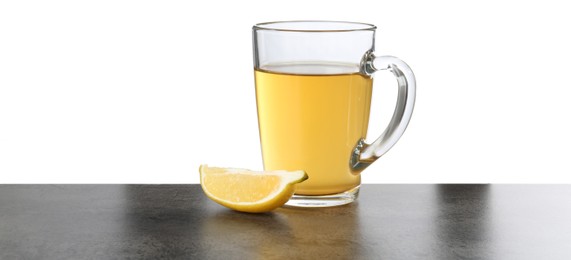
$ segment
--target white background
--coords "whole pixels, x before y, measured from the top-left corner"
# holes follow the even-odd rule
[[[329,0],[249,1],[76,1],[21,1],[0,1],[0,183],[197,183],[199,164],[261,169],[262,165],[258,136],[252,65],[251,26],[256,23],[275,20],[314,19],[359,21],[377,24],[377,53],[401,57],[414,69],[418,83],[417,102],[412,120],[406,133],[392,150],[362,174],[365,183],[504,182],[571,182],[570,148],[571,62],[570,14],[563,1],[333,1]],[[380,133],[392,113],[397,84],[389,73],[376,76],[369,141]]]

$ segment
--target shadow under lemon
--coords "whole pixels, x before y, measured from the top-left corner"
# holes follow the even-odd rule
[[[301,258],[314,258],[318,259],[332,257],[336,259],[349,259],[359,255],[361,243],[358,226],[358,219],[357,202],[349,205],[329,208],[307,208],[283,207],[271,212],[263,214],[256,214],[242,213],[229,210],[222,210],[206,220],[201,233],[216,239],[216,243],[223,243],[225,248],[212,248],[212,250],[221,250],[222,252],[211,252],[206,255],[212,258],[216,255],[233,252],[248,258],[260,259]],[[329,248],[324,252],[322,248]]]
[[[367,253],[366,246],[359,222],[364,218],[357,202],[342,206],[327,208],[305,208],[283,207],[267,213],[258,214],[242,213],[225,208],[208,199],[201,191],[199,185],[190,188],[186,185],[129,185],[124,192],[126,205],[121,217],[122,224],[119,241],[128,241],[117,246],[123,255],[135,258],[175,258],[220,259],[230,256],[239,256],[248,259],[258,259],[332,257],[336,259],[350,259]]]

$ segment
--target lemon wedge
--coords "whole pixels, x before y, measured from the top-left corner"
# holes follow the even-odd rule
[[[258,172],[245,169],[209,167],[208,165],[201,165],[199,169],[201,180],[201,186],[206,195],[214,201],[224,206],[238,211],[254,213],[266,212],[277,208],[283,205],[290,199],[294,192],[294,185],[307,179],[308,177],[304,171],[272,171]]]

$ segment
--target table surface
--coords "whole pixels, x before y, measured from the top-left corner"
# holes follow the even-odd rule
[[[219,206],[204,196],[199,185],[0,185],[0,259],[220,259],[424,259],[571,259],[571,185],[363,185],[357,202],[340,207],[311,209],[284,207],[269,213],[259,214],[240,213]]]

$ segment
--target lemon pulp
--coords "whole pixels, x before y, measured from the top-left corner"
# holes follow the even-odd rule
[[[294,185],[307,179],[307,174],[303,171],[274,171],[258,172],[245,169],[210,167],[207,165],[201,165],[199,170],[201,177],[201,186],[206,195],[214,201],[222,205],[235,210],[254,213],[270,211],[281,206],[287,202],[294,192]]]

